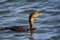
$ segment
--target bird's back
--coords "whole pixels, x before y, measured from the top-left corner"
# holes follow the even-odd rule
[[[10,30],[16,32],[23,32],[28,30],[28,28],[24,26],[13,26],[9,27],[4,27],[0,28],[0,30]]]

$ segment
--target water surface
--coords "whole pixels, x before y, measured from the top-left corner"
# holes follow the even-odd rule
[[[17,32],[19,33],[13,32],[8,31],[10,30],[0,31],[0,40],[60,40],[60,0],[32,0],[34,1],[26,0],[0,0],[0,27],[4,27],[17,26],[23,26],[21,25],[29,27],[28,17],[29,17],[30,12],[35,12],[33,11],[38,12],[42,11],[44,13],[42,15],[35,19],[35,26],[36,30],[33,32],[32,33],[28,32]],[[14,36],[17,34],[19,34],[19,36]]]

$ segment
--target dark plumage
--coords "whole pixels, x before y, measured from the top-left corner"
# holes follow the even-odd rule
[[[16,32],[23,32],[29,30],[34,30],[35,29],[34,26],[34,18],[38,17],[40,15],[37,13],[31,13],[29,17],[29,20],[30,28],[28,28],[24,26],[14,26],[2,28],[0,30],[10,30]]]

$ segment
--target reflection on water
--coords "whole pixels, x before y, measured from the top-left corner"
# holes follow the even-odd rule
[[[30,40],[34,40],[33,36],[34,32],[34,30],[30,30]]]

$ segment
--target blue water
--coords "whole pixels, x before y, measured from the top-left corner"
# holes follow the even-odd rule
[[[29,27],[28,17],[29,17],[30,12],[38,12],[42,11],[43,12],[39,17],[35,19],[35,26],[36,30],[33,32],[32,33],[28,32],[17,32],[19,33],[13,32],[8,31],[10,30],[0,31],[0,40],[60,40],[60,0],[32,0],[34,1],[30,0],[0,0],[0,28],[3,27],[17,26],[23,26],[21,25]],[[20,36],[15,36],[17,34]]]

